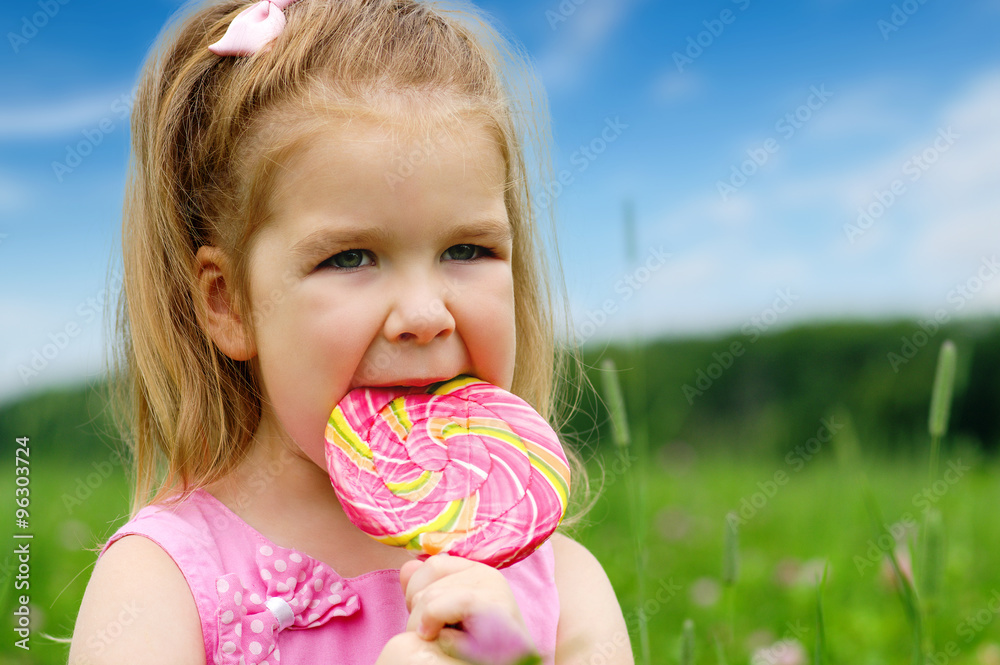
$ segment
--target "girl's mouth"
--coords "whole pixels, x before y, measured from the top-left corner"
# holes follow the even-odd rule
[[[446,381],[455,377],[451,376],[445,376],[441,377],[426,378],[412,379],[407,379],[377,384],[372,384],[368,387],[377,388],[400,387],[408,388],[411,387],[424,387],[436,383]]]

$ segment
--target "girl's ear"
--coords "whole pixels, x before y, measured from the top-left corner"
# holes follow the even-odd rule
[[[222,352],[234,360],[243,361],[253,358],[256,354],[256,349],[244,320],[235,306],[236,301],[230,263],[220,248],[209,246],[203,246],[198,249],[196,256],[198,310],[199,322]]]

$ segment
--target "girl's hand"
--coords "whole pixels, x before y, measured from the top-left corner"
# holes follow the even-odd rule
[[[490,651],[496,651],[489,638],[502,634],[502,642],[511,646],[518,652],[509,662],[520,662],[521,658],[535,651],[522,615],[507,581],[497,570],[487,565],[440,553],[423,562],[413,561],[404,565],[399,575],[409,612],[407,630],[428,641],[438,640],[448,653],[460,652],[467,657],[475,655],[477,644]],[[453,630],[452,626],[461,625],[464,621],[469,634]],[[486,632],[483,636],[473,631]]]
[[[447,656],[436,641],[428,641],[417,637],[416,632],[408,631],[399,634],[390,639],[381,652],[375,665],[467,665],[462,661]]]

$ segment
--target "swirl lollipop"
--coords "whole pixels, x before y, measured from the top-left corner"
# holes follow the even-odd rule
[[[380,542],[420,552],[423,558],[443,551],[501,568],[526,557],[552,534],[565,514],[569,489],[569,467],[555,432],[537,412],[519,397],[475,377],[463,376],[422,388],[362,388],[351,391],[333,410],[326,428],[326,458],[331,480],[345,512],[353,524]]]

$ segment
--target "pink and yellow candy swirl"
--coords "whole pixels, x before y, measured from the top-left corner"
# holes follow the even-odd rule
[[[362,530],[382,543],[405,547],[427,556],[443,552],[503,568],[530,554],[553,533],[566,511],[570,474],[566,456],[553,429],[529,404],[507,391],[468,375],[422,388],[364,388],[351,391],[333,410],[326,428],[326,457],[331,481],[349,519]]]

